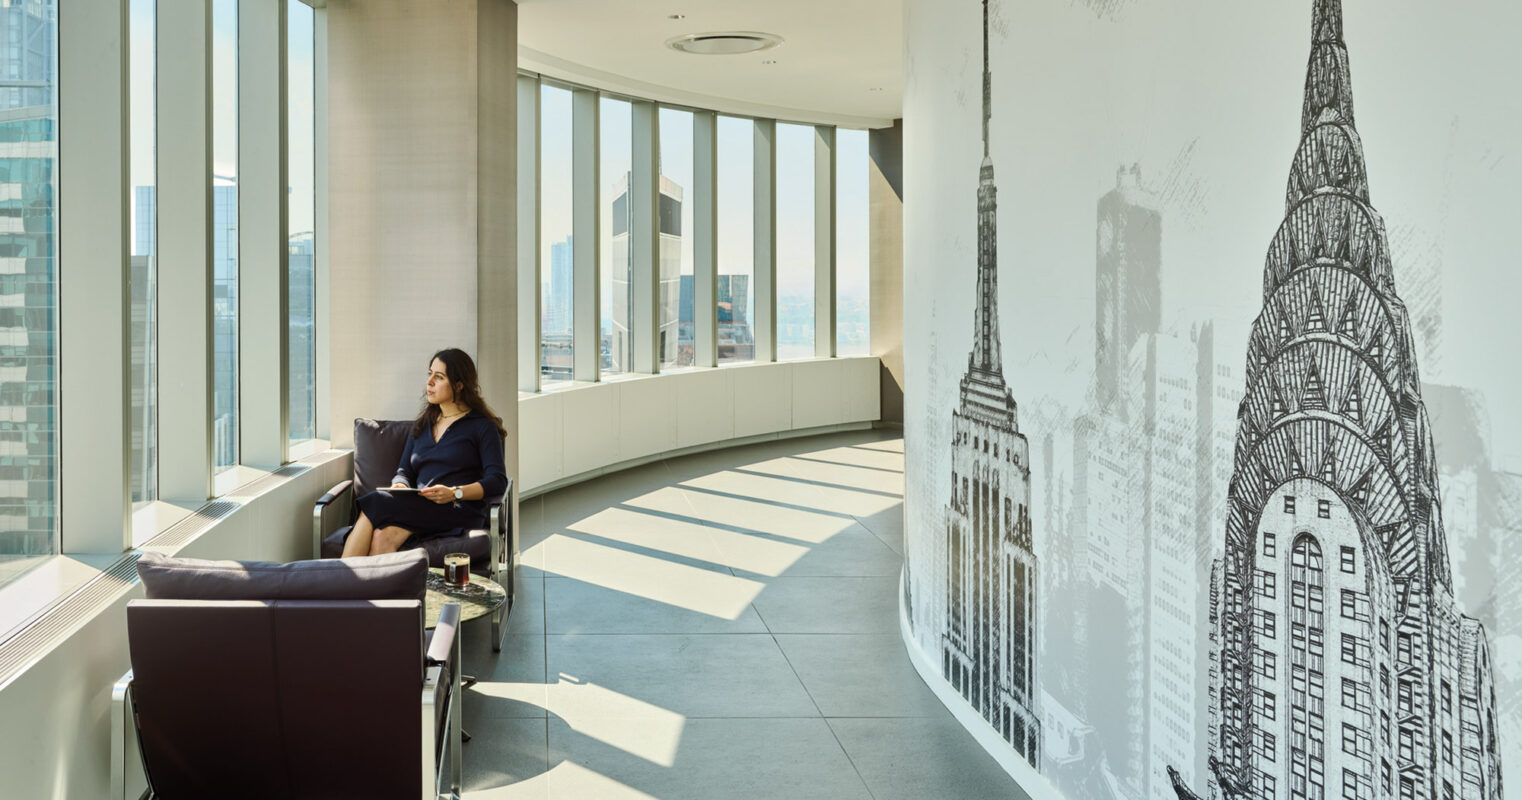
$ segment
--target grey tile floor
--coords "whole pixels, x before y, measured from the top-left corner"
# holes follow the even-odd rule
[[[465,798],[663,798],[864,798],[875,800],[942,798],[1019,798],[1025,796],[928,690],[908,660],[899,636],[895,595],[902,554],[903,440],[890,432],[866,431],[771,442],[657,462],[530,499],[522,504],[522,584],[502,653],[490,651],[488,626],[471,622],[464,631],[465,664],[482,682],[465,694],[465,722],[475,738],[464,748]]]

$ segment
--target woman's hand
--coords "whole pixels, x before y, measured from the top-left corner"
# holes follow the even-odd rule
[[[439,485],[422,488],[419,492],[422,496],[438,504],[452,503],[455,500],[454,487]]]
[[[394,482],[390,488],[412,488],[408,484],[401,482]]]

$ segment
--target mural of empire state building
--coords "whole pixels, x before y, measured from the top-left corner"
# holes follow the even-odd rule
[[[1251,329],[1228,503],[1224,555],[1213,569],[1210,748],[1206,795],[1223,798],[1368,798],[1493,800],[1502,797],[1494,684],[1486,634],[1456,603],[1438,490],[1432,434],[1422,397],[1409,316],[1396,291],[1383,221],[1373,208],[1354,108],[1340,0],[1315,0],[1300,144],[1290,167],[1285,217],[1268,250],[1262,308]],[[1170,766],[1174,787],[1182,800],[1198,796]]]
[[[990,80],[988,64],[988,1],[983,2],[983,151],[978,191],[978,266],[974,342],[966,375],[960,381],[960,405],[953,414],[952,494],[947,510],[947,618],[941,645],[944,677],[1033,766],[1038,764],[1039,719],[1035,705],[1036,567],[1029,510],[1030,481],[1027,439],[1018,429],[1016,405],[1003,378],[997,312],[996,203],[993,165],[989,154]]]

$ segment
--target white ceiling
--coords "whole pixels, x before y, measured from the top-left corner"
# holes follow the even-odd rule
[[[519,0],[519,67],[546,76],[646,98],[740,114],[855,127],[882,127],[902,114],[902,0]],[[719,31],[757,31],[781,35],[785,44],[764,52],[727,56],[698,56],[667,49],[666,40],[685,34]]]

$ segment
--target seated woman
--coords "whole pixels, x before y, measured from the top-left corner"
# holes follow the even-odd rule
[[[500,496],[507,486],[502,444],[507,432],[481,397],[475,364],[465,352],[453,348],[440,351],[431,359],[426,387],[426,402],[413,427],[391,487],[419,487],[419,491],[395,492],[382,488],[357,499],[361,514],[344,544],[343,557],[397,552],[409,540],[454,535],[488,526],[489,510],[482,498]]]

